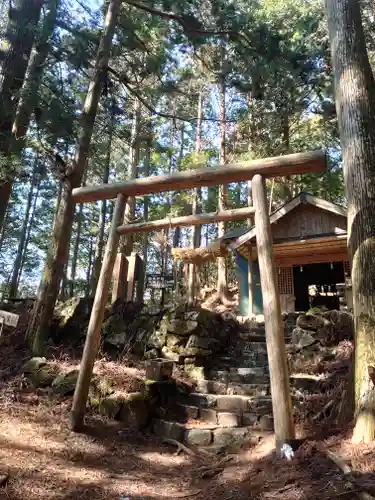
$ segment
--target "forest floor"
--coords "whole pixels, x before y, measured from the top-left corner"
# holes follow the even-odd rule
[[[291,461],[276,457],[273,437],[266,438],[255,448],[243,449],[231,455],[221,456],[209,456],[196,450],[194,456],[183,452],[177,455],[176,448],[151,435],[124,428],[120,423],[93,416],[88,416],[86,433],[78,434],[69,431],[68,421],[71,398],[59,399],[43,392],[36,392],[27,386],[19,373],[21,364],[29,357],[22,347],[22,336],[4,334],[0,340],[0,461],[0,499],[23,500],[50,499],[92,500],[107,499],[151,500],[182,498],[205,500],[217,498],[224,500],[291,500],[360,499],[359,489],[367,488],[374,496],[375,445],[351,446],[350,439],[351,429],[335,430],[323,425],[312,428],[302,423],[298,425],[299,436],[306,439]],[[112,362],[101,361],[97,367],[121,378],[126,390],[134,390],[143,375],[141,365],[126,366]],[[326,454],[327,449],[351,463],[352,467],[361,473],[358,480],[346,477]],[[53,354],[60,363],[76,366],[78,359],[72,359],[69,353],[59,350]]]

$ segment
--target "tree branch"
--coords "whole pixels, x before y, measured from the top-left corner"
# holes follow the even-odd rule
[[[173,20],[180,24],[186,33],[187,32],[194,33],[200,35],[226,35],[233,34],[233,31],[210,30],[206,30],[200,29],[189,24],[186,17],[170,12],[162,11],[134,1],[132,0],[124,0],[125,3],[139,9],[149,13],[152,15],[156,15],[163,18]]]
[[[114,68],[108,67],[108,71],[112,73],[138,100],[152,113],[163,118],[178,120],[190,123],[196,122],[197,117],[185,117],[178,115],[158,111],[141,96],[138,91],[133,88],[129,83],[126,77],[117,72]],[[202,118],[204,121],[220,123],[223,122],[219,119],[211,118]],[[236,122],[236,120],[226,120],[226,123],[232,123]]]

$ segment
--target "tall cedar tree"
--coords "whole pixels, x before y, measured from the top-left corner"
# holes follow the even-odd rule
[[[6,47],[1,56],[2,60],[0,84],[0,107],[1,111],[0,130],[0,152],[3,156],[0,171],[0,230],[3,225],[12,189],[12,184],[15,174],[11,164],[6,166],[12,152],[12,129],[21,88],[23,84],[27,68],[28,61],[30,56],[41,11],[43,0],[17,0],[15,7],[10,7],[7,27],[5,35]]]
[[[334,73],[336,96],[336,105],[344,168],[344,173],[348,210],[348,245],[352,271],[353,302],[355,325],[355,389],[356,423],[353,435],[353,442],[369,442],[375,439],[375,390],[371,377],[375,364],[375,268],[373,262],[375,251],[375,83],[367,52],[361,17],[359,0],[325,0],[325,6],[328,22]]]
[[[72,189],[80,186],[88,158],[90,144],[98,106],[106,76],[114,32],[121,3],[121,0],[111,0],[108,6],[102,35],[96,59],[94,76],[87,93],[81,118],[80,131],[74,160],[62,181],[62,193],[56,220],[54,226],[51,245],[47,257],[43,275],[34,309],[32,319],[27,330],[27,341],[32,342],[34,353],[41,353],[44,349],[45,340],[49,333],[55,304],[59,293],[60,285],[68,258],[70,241],[74,216],[75,205],[72,201]]]

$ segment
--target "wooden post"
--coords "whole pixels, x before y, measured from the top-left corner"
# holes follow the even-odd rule
[[[248,257],[248,314],[250,318],[253,316],[254,312],[254,307],[253,286],[253,275],[252,254],[252,246],[251,241],[248,247],[249,254]]]
[[[127,275],[127,270],[128,262],[126,257],[122,253],[118,253],[116,257],[113,274],[112,281],[113,284],[112,289],[112,295],[111,300],[113,304],[118,298],[124,298],[126,293],[126,284],[123,277]]]
[[[126,300],[128,301],[132,301],[134,297],[135,277],[136,267],[137,253],[133,251],[131,255],[127,257],[128,264],[127,277],[127,281]]]
[[[144,295],[145,281],[146,268],[144,258],[138,255],[138,264],[137,262],[138,270],[138,275],[136,293],[136,298],[137,302],[143,302]]]
[[[82,427],[83,421],[92,373],[100,342],[100,337],[105,308],[108,299],[109,287],[111,282],[113,270],[118,248],[119,240],[119,235],[117,232],[117,226],[121,223],[126,201],[126,197],[122,194],[118,194],[116,203],[112,220],[112,223],[106,247],[91,314],[78,378],[76,388],[74,394],[72,407],[70,417],[70,426],[73,431],[79,431]]]
[[[277,283],[276,266],[274,256],[272,236],[268,210],[264,178],[259,175],[255,175],[252,182],[253,198],[256,209],[255,218],[255,223],[259,265],[262,290],[266,337],[269,368],[275,432],[277,450],[280,451],[282,445],[295,439],[295,432],[292,411],[287,361],[280,302]]]

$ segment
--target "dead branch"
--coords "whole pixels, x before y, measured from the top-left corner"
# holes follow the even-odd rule
[[[353,471],[350,465],[342,458],[329,450],[324,450],[324,452],[329,459],[334,462],[337,466],[345,475],[345,476],[349,476],[348,479],[351,484],[356,488],[362,488],[362,489],[358,491],[359,498],[362,500],[375,500],[375,497],[369,493],[365,491],[363,491],[363,487],[353,476]]]
[[[177,449],[176,453],[177,455],[183,451],[187,454],[191,456],[196,456],[196,453],[192,450],[180,442],[171,438],[163,438],[163,442],[177,446],[178,449]]]
[[[313,421],[317,421],[322,419],[325,417],[326,417],[327,412],[334,406],[335,401],[332,399],[327,403],[321,411],[312,418]]]

